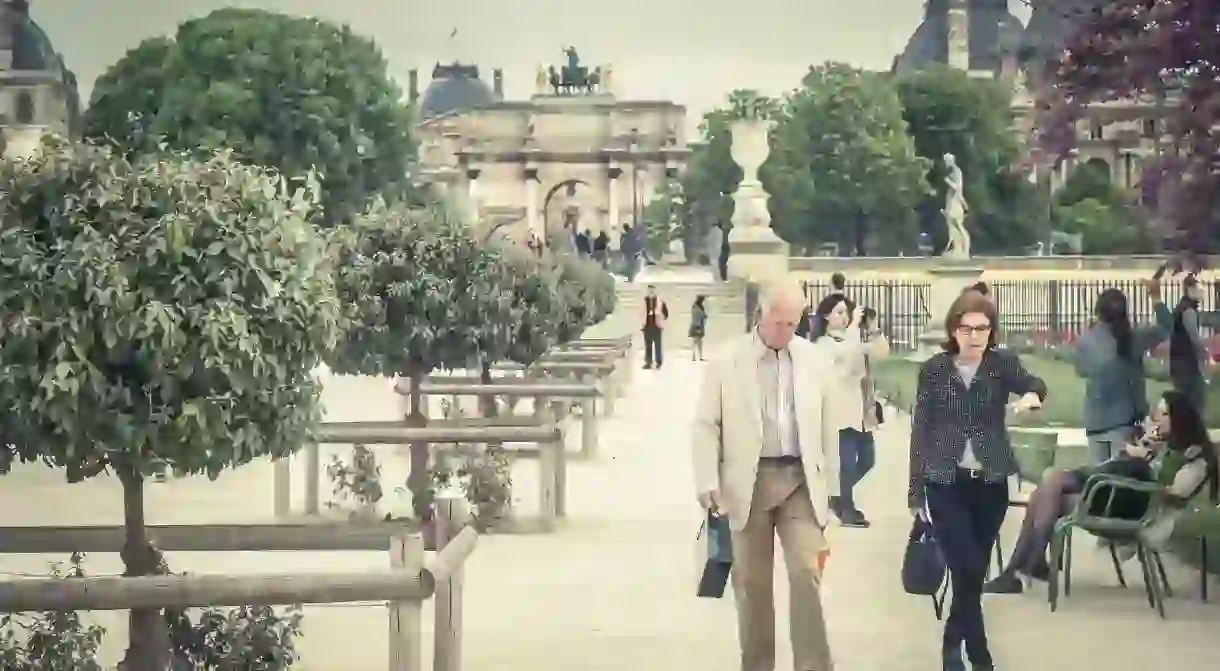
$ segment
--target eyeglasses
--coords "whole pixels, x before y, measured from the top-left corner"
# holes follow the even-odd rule
[[[982,335],[990,333],[993,328],[989,325],[981,325],[975,326],[962,324],[955,329],[957,333],[964,336],[975,335]]]

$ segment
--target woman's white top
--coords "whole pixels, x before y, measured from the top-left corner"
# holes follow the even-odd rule
[[[866,399],[863,384],[868,371],[866,357],[874,361],[887,355],[889,351],[888,343],[880,334],[867,342],[861,342],[859,330],[854,328],[820,337],[814,344],[827,349],[833,361],[834,389],[837,398],[841,398],[843,402],[839,403],[840,411],[836,414],[840,419],[838,428],[851,428],[862,431],[872,430],[873,426],[866,421],[866,408],[874,399]]]
[[[974,451],[972,441],[968,439],[962,456],[957,463],[963,468],[974,470],[981,470],[983,466],[977,457]],[[955,361],[955,366],[959,376],[964,386],[969,389],[976,374],[981,362],[969,364],[965,364]]]

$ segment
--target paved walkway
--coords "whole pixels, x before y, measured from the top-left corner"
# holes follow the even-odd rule
[[[663,371],[638,371],[629,397],[620,402],[618,416],[602,424],[603,452],[598,461],[571,465],[569,522],[553,536],[486,536],[467,565],[465,670],[476,671],[736,671],[733,601],[694,599],[694,534],[700,518],[691,494],[687,437],[699,366],[674,352]],[[1181,596],[1168,603],[1170,621],[1162,623],[1145,604],[1137,579],[1129,590],[1117,588],[1100,555],[1082,541],[1077,554],[1076,591],[1057,614],[1050,614],[1041,593],[991,598],[986,605],[995,653],[1001,669],[1076,668],[1143,671],[1157,664],[1184,670],[1210,668],[1220,656],[1220,604],[1202,605],[1195,600],[1194,572],[1170,569]],[[860,500],[876,524],[869,530],[837,529],[824,592],[839,671],[929,671],[937,668],[938,628],[928,601],[903,594],[897,571],[908,525],[905,509],[905,422],[898,419],[879,433],[879,467],[862,486]],[[384,671],[387,623],[383,606],[310,607],[306,614],[303,669],[307,671]],[[0,481],[0,518],[5,524],[114,523],[121,519],[117,487],[105,481],[67,487],[43,472],[25,468],[18,479]],[[258,464],[224,476],[216,483],[189,479],[151,488],[149,507],[154,521],[196,522],[249,519],[253,511],[271,511],[270,469]],[[176,567],[201,572],[316,571],[386,566],[381,553],[288,553],[276,556],[272,569],[265,555],[180,553],[170,558]],[[2,557],[0,571],[41,571],[48,557]],[[393,400],[356,398],[349,410],[364,416],[394,411]],[[107,647],[112,660],[126,639],[118,618],[104,617],[114,633]],[[117,571],[118,557],[96,557],[89,564],[93,572]],[[515,473],[523,492],[533,492],[528,464]],[[31,510],[31,496],[56,503]],[[782,570],[778,578],[781,613],[785,611]],[[1011,546],[1016,514],[1005,532]],[[786,658],[778,671],[792,671]]]

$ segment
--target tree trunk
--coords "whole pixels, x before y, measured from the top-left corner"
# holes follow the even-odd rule
[[[121,463],[115,467],[123,488],[124,509],[125,543],[120,554],[125,566],[124,576],[131,577],[154,575],[158,573],[160,564],[158,552],[152,547],[146,535],[145,524],[143,477],[131,464]],[[124,671],[167,671],[170,661],[170,643],[162,611],[158,609],[129,611],[129,647],[120,668]]]
[[[410,461],[407,485],[412,497],[412,505],[416,519],[422,524],[429,522],[433,514],[432,498],[428,493],[431,483],[429,457],[429,445],[425,442],[410,443]],[[408,378],[410,382],[408,425],[417,428],[425,428],[428,421],[423,408],[423,396],[420,390],[427,373],[421,364],[413,362],[408,372]]]

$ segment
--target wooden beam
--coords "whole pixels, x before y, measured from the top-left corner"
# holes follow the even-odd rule
[[[321,522],[309,524],[147,525],[147,534],[154,544],[163,551],[217,551],[236,552],[285,551],[388,551],[391,546],[391,538],[412,531],[403,523],[382,523],[362,525]],[[122,550],[125,532],[122,526],[55,526],[51,527],[0,527],[0,554],[65,554],[77,551],[92,553],[116,553]]]
[[[613,371],[615,367],[615,362],[603,360],[595,361],[561,361],[539,360],[530,368],[544,371],[563,370],[584,371],[593,370],[604,373]]]
[[[466,559],[474,550],[478,543],[479,535],[475,528],[467,526],[453,538],[446,542],[440,551],[426,558],[424,564],[425,578],[432,581],[432,586],[445,581],[462,567]]]
[[[112,610],[222,606],[345,603],[368,601],[421,601],[432,596],[431,581],[420,574],[413,575],[407,571],[273,575],[180,575],[176,576],[57,578],[0,581],[0,612]]]
[[[317,441],[324,444],[382,444],[403,445],[413,443],[463,443],[518,442],[532,443],[557,441],[561,439],[560,428],[553,426],[536,426],[440,427],[417,428],[402,426],[361,427],[361,423],[328,422],[323,424],[316,433]]]
[[[514,383],[482,385],[447,384],[430,381],[421,384],[421,392],[426,395],[448,396],[509,395],[526,397],[573,398],[595,397],[600,395],[599,389],[592,385],[550,382]]]

